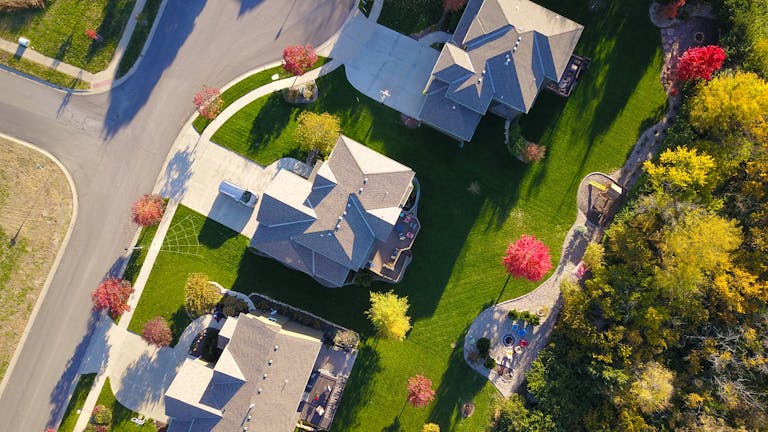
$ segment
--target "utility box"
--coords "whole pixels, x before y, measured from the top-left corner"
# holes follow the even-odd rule
[[[21,46],[26,47],[24,48],[29,47],[30,43],[30,40],[28,39],[23,37],[19,37],[18,40],[18,44]]]

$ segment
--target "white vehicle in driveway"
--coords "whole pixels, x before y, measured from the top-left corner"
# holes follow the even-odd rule
[[[219,192],[231,198],[240,203],[249,207],[254,207],[259,197],[254,193],[247,190],[227,180],[223,180],[219,187]]]

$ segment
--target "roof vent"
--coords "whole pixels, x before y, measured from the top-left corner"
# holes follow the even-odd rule
[[[268,362],[268,366],[269,364],[270,366],[273,364],[273,360],[270,359]]]
[[[452,105],[451,109],[454,110],[456,109],[456,106],[454,105]]]
[[[512,52],[515,53],[517,48],[516,45],[514,48],[513,46]]]
[[[275,345],[274,347],[274,351],[278,351],[279,347],[279,345]]]
[[[518,44],[522,39],[522,37],[520,36],[518,36],[517,40]]]
[[[258,394],[261,394],[262,392],[262,388],[258,388],[257,391]]]
[[[268,376],[268,374],[264,373],[263,375],[263,379],[266,379]]]
[[[363,184],[366,184],[368,182],[368,178],[366,176],[363,180]]]
[[[361,187],[358,192],[360,194],[362,194],[363,190],[363,188]]]

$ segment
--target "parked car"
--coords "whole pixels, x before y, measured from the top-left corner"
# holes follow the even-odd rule
[[[219,187],[219,192],[230,197],[240,203],[249,207],[254,207],[258,199],[257,194],[247,190],[227,180],[223,180]]]

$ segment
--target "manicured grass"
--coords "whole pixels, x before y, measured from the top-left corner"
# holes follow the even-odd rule
[[[143,9],[137,18],[137,23],[128,46],[119,65],[117,75],[119,77],[123,76],[133,65],[140,55],[152,27],[160,6],[163,0],[147,0]]]
[[[324,289],[307,276],[245,251],[247,239],[181,207],[173,224],[193,226],[201,246],[197,256],[164,251],[159,255],[133,321],[147,320],[158,313],[173,314],[184,302],[180,290],[188,272],[201,270],[226,287],[245,292],[259,291],[361,332],[366,338],[335,421],[334,431],[419,430],[425,421],[438,422],[444,430],[481,431],[487,425],[496,389],[465,365],[461,354],[464,332],[478,313],[494,301],[517,297],[537,285],[515,279],[501,292],[506,276],[499,260],[508,242],[527,232],[536,235],[551,248],[554,263],[559,260],[563,239],[575,216],[575,193],[582,177],[592,171],[611,171],[621,166],[641,130],[660,117],[666,99],[658,80],[661,61],[657,30],[647,22],[647,4],[614,4],[590,13],[586,0],[565,5],[549,0],[551,8],[586,25],[577,53],[591,57],[594,62],[569,100],[542,93],[533,112],[522,120],[524,136],[548,147],[547,157],[540,165],[526,166],[508,156],[503,144],[503,120],[488,115],[480,124],[474,140],[460,149],[455,141],[427,127],[411,130],[402,127],[399,114],[356,92],[345,81],[342,69],[318,80],[320,99],[306,109],[331,112],[341,117],[343,133],[415,169],[422,188],[419,216],[423,227],[414,245],[414,261],[398,285],[375,284],[372,289],[389,290],[408,296],[414,326],[404,343],[375,339],[363,313],[368,306],[368,289],[358,286]],[[272,96],[257,100],[229,120],[213,137],[214,141],[264,164],[297,151],[291,136],[299,110]],[[421,372],[431,378],[437,391],[437,399],[425,409],[403,408],[408,377]],[[458,410],[465,400],[476,403],[476,414],[464,421]],[[476,195],[467,190],[476,181],[481,191]],[[140,329],[142,322],[130,324]]]
[[[156,432],[156,427],[149,418],[144,425],[140,426],[130,421],[131,418],[138,417],[138,413],[134,412],[120,404],[116,399],[111,389],[109,378],[107,378],[100,394],[97,400],[97,405],[104,405],[112,410],[112,422],[110,432]]]
[[[77,89],[90,89],[90,84],[68,75],[26,59],[22,57],[18,58],[12,54],[4,51],[0,51],[0,63],[11,67],[23,73],[37,77],[59,86]]]
[[[123,279],[129,280],[132,284],[135,283],[148,251],[157,230],[158,225],[142,228],[141,233],[129,259],[126,269],[123,275]]]
[[[224,102],[222,110],[249,92],[273,81],[272,76],[277,74],[281,80],[293,76],[288,73],[281,66],[277,66],[272,68],[253,74],[240,81],[223,92],[222,91],[221,97]],[[198,116],[193,122],[193,127],[200,133],[213,121],[200,116]],[[313,65],[313,69],[320,67],[332,59],[322,57],[318,57],[318,61]]]
[[[379,18],[377,22],[398,32],[404,34],[409,35],[423,30],[429,26],[437,23],[440,19],[443,13],[443,0],[386,0],[383,5]]]
[[[46,9],[31,9],[0,13],[0,36],[11,41],[16,41],[18,37],[23,36],[31,40],[31,47],[44,54],[94,73],[105,69],[111,60],[136,0],[52,0],[46,2]],[[102,38],[102,42],[94,42],[85,35],[87,29],[94,29]]]
[[[92,386],[96,376],[96,373],[81,375],[65,412],[62,422],[58,428],[58,432],[72,432],[76,424],[79,417],[78,409],[79,411],[83,406]]]

